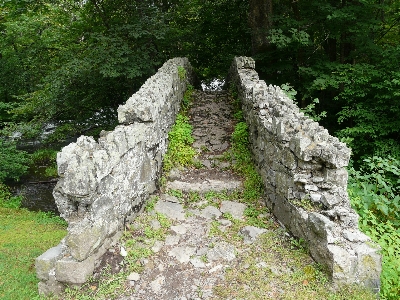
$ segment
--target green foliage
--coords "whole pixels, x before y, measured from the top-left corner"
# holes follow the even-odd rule
[[[359,171],[355,171],[354,169],[350,169],[350,175],[349,186],[354,199],[359,199],[360,203],[354,200],[353,204],[362,217],[369,211],[373,213],[381,222],[389,221],[398,228],[400,228],[400,161],[390,157],[385,159],[378,157],[373,157],[364,160],[364,163]]]
[[[178,75],[181,80],[187,79],[186,78],[186,71],[184,67],[180,66],[178,66]]]
[[[149,212],[153,211],[156,203],[157,203],[158,199],[158,197],[151,197],[147,202],[145,208],[146,211]]]
[[[383,261],[383,268],[381,276],[381,297],[384,299],[398,299],[400,295],[400,221],[399,211],[400,165],[400,161],[390,157],[385,159],[378,157],[373,157],[364,160],[364,163],[359,171],[355,171],[353,168],[349,170],[350,175],[349,182],[349,193],[352,205],[357,211],[360,216],[360,220],[359,224],[361,229],[372,238],[372,240],[380,245],[382,249]]]
[[[1,30],[0,49],[0,121],[14,121],[22,125],[28,123],[41,126],[48,121],[75,124],[79,133],[100,123],[93,118],[108,108],[115,109],[137,90],[147,77],[153,74],[166,57],[159,49],[166,35],[168,27],[162,14],[162,5],[149,5],[148,1],[128,3],[121,0],[104,2],[99,7],[95,1],[87,1],[83,3],[63,0],[49,1],[43,0],[36,3],[22,1],[18,5],[8,0],[2,7],[0,21]],[[92,122],[90,126],[82,124]]]
[[[40,149],[31,154],[32,163],[37,164],[46,164],[55,163],[56,161],[57,155],[57,151],[50,149]]]
[[[0,182],[0,207],[7,208],[19,208],[21,205],[22,200],[22,196],[12,196],[12,195],[8,187],[4,184]]]
[[[271,221],[266,218],[269,214],[267,208],[263,206],[258,207],[252,206],[250,206],[246,208],[244,212],[244,216],[246,217],[246,223],[249,225],[261,228],[270,228],[271,226]]]
[[[179,198],[177,199],[182,199],[183,197],[184,196],[182,191],[181,190],[177,190],[172,189],[168,190],[168,194],[172,196]]]
[[[236,160],[236,164],[234,166],[234,170],[245,177],[243,196],[246,201],[253,201],[257,199],[261,196],[263,188],[262,187],[262,183],[260,175],[257,172],[254,166],[251,153],[248,147],[249,146],[248,133],[248,128],[246,122],[240,122],[236,124],[234,132],[232,134],[232,152]]]
[[[194,91],[194,87],[192,85],[188,84],[187,83],[187,88],[184,94],[182,102],[182,113],[185,115],[190,105],[192,100],[192,96]]]
[[[164,157],[164,171],[168,172],[175,167],[183,167],[192,164],[194,156],[196,155],[196,151],[191,146],[194,141],[192,134],[192,127],[189,123],[189,118],[181,114],[178,114],[176,121],[174,125],[168,135],[169,139],[168,150]]]
[[[331,132],[348,142],[353,151],[355,162],[372,155],[384,157],[388,155],[399,157],[399,116],[400,102],[399,92],[400,74],[398,67],[400,57],[398,31],[400,27],[398,11],[400,6],[399,1],[341,1],[314,0],[305,2],[270,1],[273,6],[272,26],[266,29],[268,46],[255,55],[257,69],[261,77],[269,83],[280,85],[284,84],[283,89],[288,91],[286,82],[290,82],[298,93],[299,105],[309,116],[318,121]]]
[[[38,165],[42,166],[46,166],[45,170],[44,171],[44,175],[49,178],[53,178],[58,176],[58,173],[56,161],[58,151],[56,151],[51,149],[47,149],[43,148],[45,149],[40,149],[31,154],[31,168],[33,168]]]
[[[169,12],[168,17],[172,19],[169,50],[179,56],[187,56],[194,67],[200,80],[211,80],[214,78],[223,78],[226,74],[234,56],[245,55],[249,55],[251,42],[247,22],[247,18],[248,2],[241,0],[186,0],[172,6]]]
[[[316,112],[316,105],[319,104],[319,100],[320,99],[316,98],[314,100],[305,107],[300,109],[301,112],[308,116],[312,119],[317,122],[321,121],[322,118],[326,117],[327,112],[323,111],[319,113]],[[289,83],[285,83],[280,86],[281,88],[288,97],[296,103],[296,98],[297,92]]]
[[[312,119],[317,122],[321,121],[325,116],[326,118],[327,112],[325,111],[323,111],[319,113],[316,113],[316,105],[319,104],[319,100],[318,98],[314,98],[311,103],[306,106],[305,108],[301,109],[301,110],[304,114],[308,116]]]
[[[285,83],[280,86],[280,87],[284,92],[291,100],[295,100],[295,96],[297,95],[297,91],[288,83]]]
[[[26,173],[30,161],[29,157],[27,153],[16,149],[16,143],[11,141],[5,141],[0,138],[0,183],[7,179],[18,180],[22,175]]]

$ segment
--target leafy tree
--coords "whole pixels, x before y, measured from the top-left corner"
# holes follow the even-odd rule
[[[351,0],[333,1],[329,0],[307,1],[291,1],[273,0],[273,15],[267,35],[268,48],[257,53],[256,58],[260,74],[269,82],[280,85],[289,82],[298,92],[301,107],[305,107],[318,97],[319,105],[315,107],[319,112],[327,110],[327,117],[320,122],[333,133],[344,139],[352,148],[356,159],[370,155],[392,155],[399,157],[400,152],[399,143],[400,133],[399,118],[400,100],[398,91],[399,77],[398,67],[400,58],[398,33],[400,28],[400,5],[397,1]]]
[[[187,56],[194,67],[196,68],[197,74],[201,80],[209,80],[217,77],[221,78],[225,77],[234,56],[245,55],[251,55],[251,39],[247,19],[248,1],[242,0],[187,0],[172,8],[168,15],[171,32],[172,44],[174,47],[167,48],[173,57],[174,55]]]
[[[3,42],[0,46],[3,56],[4,72],[0,73],[1,78],[7,79],[0,86],[1,101],[8,104],[10,95],[14,106],[3,104],[4,110],[13,109],[8,119],[24,123],[31,123],[31,127],[51,121],[63,124],[74,124],[77,131],[86,130],[92,126],[88,122],[96,123],[98,115],[106,111],[113,111],[135,91],[139,88],[145,79],[154,73],[165,59],[158,47],[160,41],[164,39],[168,28],[165,24],[159,7],[150,5],[150,1],[101,1],[95,0],[79,3],[67,0],[44,1],[34,9],[28,8],[8,19],[3,24]],[[10,76],[13,69],[16,76]]]

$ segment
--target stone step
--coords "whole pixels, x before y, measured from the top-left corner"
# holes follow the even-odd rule
[[[225,171],[215,167],[208,169],[190,169],[179,171],[175,170],[170,173],[166,187],[167,189],[178,190],[185,192],[196,192],[203,194],[211,191],[220,192],[232,192],[241,189],[243,186],[242,179],[238,176],[234,174],[229,170]]]
[[[191,183],[183,181],[178,181],[168,182],[166,186],[168,189],[179,190],[186,192],[197,192],[203,194],[211,191],[220,192],[231,192],[238,189],[242,188],[242,182],[238,180],[236,181],[228,180],[230,181],[217,180],[207,179],[201,182]]]

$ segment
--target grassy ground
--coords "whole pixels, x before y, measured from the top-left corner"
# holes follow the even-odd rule
[[[0,299],[8,300],[25,299],[33,299],[38,298],[37,284],[39,281],[36,277],[35,266],[34,268],[35,258],[51,247],[55,246],[66,234],[66,226],[60,218],[56,218],[44,213],[31,212],[24,209],[16,209],[0,207]]]

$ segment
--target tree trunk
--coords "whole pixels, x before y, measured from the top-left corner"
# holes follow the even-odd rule
[[[272,26],[272,0],[249,0],[249,17],[248,22],[252,32],[252,55],[262,52],[268,48],[269,42],[267,36],[268,32]]]

